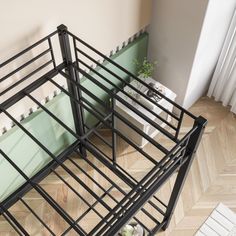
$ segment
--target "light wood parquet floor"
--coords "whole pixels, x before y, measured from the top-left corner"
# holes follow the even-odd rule
[[[169,228],[164,232],[157,233],[160,236],[189,236],[193,235],[218,203],[222,202],[236,212],[236,118],[229,110],[218,103],[208,98],[202,97],[190,110],[195,114],[204,116],[209,122],[204,134],[199,148],[178,203]],[[81,204],[74,192],[70,190],[56,174],[51,174],[40,184],[75,220],[89,208],[85,204]],[[24,197],[24,201],[46,222],[56,235],[60,235],[68,226],[52,209],[42,198],[37,192],[32,190]],[[142,177],[146,171],[152,168],[152,164],[143,158],[132,148],[128,145],[120,140],[118,140],[119,148],[118,163],[137,179]],[[29,235],[51,235],[45,228],[43,231],[40,224],[27,209],[21,201],[11,209],[10,210],[23,226],[28,229]],[[110,188],[110,183],[98,172],[93,170],[89,164],[77,158],[73,158],[88,174],[94,178],[106,189]],[[76,181],[69,177],[62,168],[58,168],[57,172],[91,204],[95,202],[95,198],[84,189],[80,187]],[[67,160],[66,165],[77,174],[78,177],[87,185],[92,187],[97,195],[101,196],[103,191],[70,162]],[[87,231],[98,223],[97,215],[91,211],[87,218],[80,220],[84,230]],[[157,195],[160,199],[164,201],[170,193],[171,186],[173,186],[175,175],[161,188]],[[1,216],[0,219],[0,236],[6,236],[17,235]],[[89,160],[98,166],[101,172],[111,175],[111,172],[89,154]],[[117,179],[116,176],[111,176],[124,191],[129,191],[129,187],[121,180]],[[116,201],[120,201],[123,196],[121,192],[112,188],[111,193],[115,198]],[[156,153],[152,146],[148,144],[144,149],[153,154],[158,158],[161,153]],[[185,119],[181,133],[183,136],[190,125],[189,121]],[[98,213],[106,214],[106,209],[99,203],[95,208]],[[103,199],[110,206],[115,205],[115,201],[107,196]],[[156,215],[150,207],[146,205],[146,209],[157,218],[161,216]],[[147,217],[141,214],[136,217],[143,221],[148,221]],[[101,143],[101,150],[109,154],[110,150],[107,150]],[[72,229],[67,235],[77,235]],[[151,226],[151,222],[146,222],[146,224]],[[165,144],[171,146],[171,142]]]
[[[187,179],[182,193],[169,229],[165,232],[157,235],[164,236],[170,235],[172,236],[193,235],[205,220],[218,203],[221,202],[236,212],[236,127],[236,116],[230,112],[228,108],[223,107],[221,103],[218,103],[206,97],[202,97],[190,110],[195,114],[200,114],[208,119],[208,125],[204,134],[191,169]]]

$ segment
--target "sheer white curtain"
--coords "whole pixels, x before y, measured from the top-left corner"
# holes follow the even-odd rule
[[[230,105],[233,112],[236,113],[236,10],[234,13],[223,47],[214,72],[213,76],[208,93],[209,97],[213,96],[216,101],[221,101],[224,106]]]

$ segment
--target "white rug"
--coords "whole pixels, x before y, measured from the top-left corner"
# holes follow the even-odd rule
[[[236,236],[236,214],[222,203],[220,203],[213,211],[211,214],[204,223],[199,229],[195,235],[196,236]]]

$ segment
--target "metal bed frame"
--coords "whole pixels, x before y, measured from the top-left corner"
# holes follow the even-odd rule
[[[28,177],[4,151],[0,150],[1,156],[24,178],[25,183],[0,203],[0,213],[19,235],[30,235],[26,228],[22,226],[11,211],[11,207],[21,202],[47,231],[49,235],[56,235],[42,218],[28,204],[24,197],[33,188],[69,226],[61,235],[69,235],[72,231],[78,235],[104,235],[111,236],[116,235],[119,230],[132,219],[143,227],[148,235],[155,235],[160,229],[165,230],[169,224],[202,135],[207,122],[203,117],[197,117],[163,95],[118,64],[67,30],[66,26],[60,25],[56,31],[11,58],[0,65],[0,69],[5,67],[42,43],[48,43],[48,48],[37,56],[32,58],[16,69],[0,79],[0,85],[12,76],[45,55],[50,55],[50,60],[0,92],[1,96],[13,91],[18,86],[29,80],[30,77],[49,66],[53,67],[47,72],[0,103],[0,113],[6,116],[44,151],[51,157],[51,161],[32,177]],[[26,97],[34,102],[42,111],[46,113],[68,132],[75,137],[75,141],[57,155],[53,153],[43,144],[15,117],[7,110]],[[75,129],[68,127],[64,122],[33,96],[31,93],[47,82],[50,82],[70,99]],[[40,184],[50,173],[56,175],[78,198],[82,202],[89,208],[75,220]],[[153,167],[139,180],[117,163],[117,137],[123,140],[149,161],[153,163]],[[115,110],[114,105],[117,100],[136,113],[153,127],[161,132],[159,134],[175,144],[170,148],[164,147],[158,140],[151,138]],[[149,141],[163,156],[160,160],[148,153],[137,145],[117,129],[115,125],[115,119],[118,119]],[[148,89],[154,92],[173,105],[176,113],[172,113],[154,101],[134,87],[127,81],[105,66],[104,62],[109,63],[128,77],[139,82]],[[146,107],[128,93],[123,90],[123,86],[128,86],[157,106],[165,113],[175,122],[169,122]],[[177,170],[177,176],[171,194],[166,203],[158,198],[156,194],[161,187]],[[105,102],[96,96],[87,88],[82,85],[81,76],[85,77],[107,93],[110,99],[110,103]],[[90,194],[96,200],[91,203],[74,188],[57,172],[59,167],[71,178]],[[144,108],[162,122],[166,124],[165,128],[142,113],[134,106],[117,95],[120,90],[128,97]],[[109,188],[92,177],[87,172],[71,155],[75,154],[109,183]],[[68,161],[89,179],[102,191],[101,195],[95,192],[79,178],[75,172],[66,165]],[[87,214],[92,211],[98,219],[98,223],[92,227],[90,231],[86,231],[80,224],[81,220],[86,218]],[[55,58],[52,37],[58,38],[63,61],[58,64]],[[95,136],[111,149],[111,157],[106,154],[96,145],[92,143],[90,138]],[[193,125],[185,135],[181,137],[180,132],[182,121],[186,117],[191,120]],[[108,76],[104,76],[93,66],[88,65],[88,60],[121,82],[119,86],[110,80]],[[96,118],[97,123],[90,128],[84,121],[84,114],[85,110]],[[98,131],[101,125],[112,131],[112,142],[105,139]],[[105,173],[88,157],[88,153],[94,157],[111,175]],[[54,77],[60,74],[67,82],[68,89],[59,84]],[[138,216],[139,211],[153,223],[150,228]],[[83,94],[88,96],[99,104],[103,109],[93,105]],[[150,207],[160,215],[160,220],[148,211]],[[105,210],[105,215],[96,209],[96,205],[101,205]],[[102,61],[89,55],[88,50],[101,59]],[[112,192],[117,191],[121,196],[119,200]],[[114,202],[112,206],[106,201],[107,197]],[[87,60],[81,60],[82,55]],[[80,44],[85,50],[80,49]],[[99,80],[93,76],[99,76]]]

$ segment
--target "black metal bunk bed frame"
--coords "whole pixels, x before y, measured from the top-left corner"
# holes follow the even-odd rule
[[[55,235],[48,225],[36,213],[22,197],[29,191],[34,188],[67,223],[69,227],[62,235],[68,234],[72,228],[79,235],[114,235],[132,218],[144,227],[148,235],[153,235],[160,230],[168,227],[170,221],[202,135],[207,121],[202,117],[197,117],[163,95],[131,73],[68,31],[66,26],[60,25],[56,31],[36,43],[0,65],[2,68],[43,42],[48,42],[48,49],[7,75],[0,79],[1,83],[48,52],[51,56],[50,60],[20,80],[1,92],[1,96],[8,92],[48,65],[52,65],[53,69],[22,89],[0,104],[0,113],[4,114],[44,151],[53,159],[53,160],[32,177],[28,177],[11,159],[7,154],[0,150],[1,155],[25,180],[24,184],[0,203],[0,213],[19,235],[30,235],[26,230],[8,209],[20,200],[50,234]],[[6,110],[25,97],[28,97],[61,126],[76,138],[74,142],[58,155],[54,154],[46,147],[11,114]],[[79,224],[80,220],[85,217],[86,212],[75,221],[38,183],[51,173],[53,173],[59,178],[88,206],[87,214],[91,210],[99,217],[100,221],[90,232],[86,232]],[[75,128],[74,131],[30,94],[49,80],[54,85],[70,98]],[[175,121],[176,125],[167,121],[146,107],[145,109],[167,125],[169,130],[162,127],[118,95],[119,90],[142,107],[144,105],[122,89],[78,57],[78,53],[84,56],[101,68],[122,82],[123,86],[128,86],[157,106]],[[116,136],[120,137],[155,165],[140,181],[136,179],[116,163]],[[117,75],[98,61],[94,59],[78,47],[78,42],[106,61],[151,90],[173,105],[180,115],[172,113],[154,101]],[[85,184],[63,163],[68,159],[84,173],[87,173],[70,158],[74,152],[108,181],[112,185],[108,190],[93,178],[86,174],[103,192],[102,196],[97,195]],[[137,114],[151,125],[157,129],[167,138],[175,142],[175,146],[169,150],[153,139],[116,111],[114,107],[115,101],[119,101]],[[156,160],[118,130],[115,126],[115,119],[119,119],[150,142],[164,155],[160,162]],[[92,204],[88,202],[71,186],[57,172],[57,167],[61,167],[97,200]],[[179,170],[167,205],[156,197],[155,193],[172,174]],[[81,74],[105,91],[111,99],[111,106],[97,97],[80,83],[80,75]],[[129,191],[124,190],[111,178],[103,172],[87,158],[87,152],[91,153],[119,179],[129,186]],[[97,147],[92,144],[88,138],[94,134],[113,150],[111,159]],[[51,38],[58,34],[63,62],[57,66],[55,59]],[[187,116],[193,120],[193,126],[184,137],[178,138],[184,116]],[[112,144],[103,138],[96,130],[102,125],[110,129],[112,133]],[[99,122],[91,128],[84,123],[84,110],[90,112]],[[145,215],[155,223],[155,227],[149,228],[135,216],[138,211],[142,211]],[[160,222],[145,209],[145,203],[151,206],[164,218]],[[82,65],[114,87],[111,91],[86,70],[81,69]],[[106,110],[105,115],[87,100],[81,93],[87,94]],[[68,89],[58,84],[53,78],[59,74],[67,79]],[[111,189],[115,189],[124,195],[121,200],[117,200],[111,193]],[[105,201],[103,196],[108,196],[116,202],[115,207],[110,207]],[[107,210],[107,214],[103,215],[95,209],[96,204],[100,204]],[[72,48],[75,54],[72,55]]]

